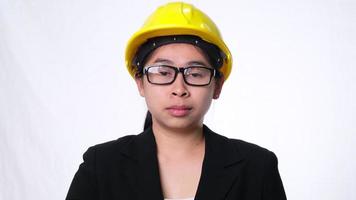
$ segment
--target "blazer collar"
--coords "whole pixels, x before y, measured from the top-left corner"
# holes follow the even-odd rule
[[[195,200],[206,199],[224,199],[228,192],[231,185],[237,180],[241,167],[240,163],[242,163],[243,157],[236,147],[225,137],[211,131],[208,127],[204,125],[203,130],[205,138],[205,154],[203,162],[202,170],[197,192],[196,193]],[[142,198],[143,199],[163,199],[163,193],[161,187],[159,172],[156,143],[152,129],[150,128],[145,131],[134,138],[126,147],[122,148],[122,153],[126,156],[134,160],[137,166],[132,166],[137,179],[133,182],[138,183],[138,191]]]
[[[211,131],[208,127],[204,126],[204,132],[206,144],[205,154],[200,181],[199,184],[195,199],[198,200],[208,199],[212,199],[217,200],[224,199],[232,185],[237,179],[241,169],[241,165],[243,158],[242,154],[236,148],[230,141],[229,139],[225,137]]]

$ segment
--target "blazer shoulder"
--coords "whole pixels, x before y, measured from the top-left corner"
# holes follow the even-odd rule
[[[224,146],[225,151],[232,155],[232,156],[236,156],[253,159],[254,160],[263,160],[267,158],[268,159],[274,159],[275,155],[274,153],[265,148],[255,144],[248,142],[239,139],[229,138],[223,135],[221,135],[215,132],[211,131],[208,127],[204,126],[205,130],[205,131],[212,142],[216,145]]]
[[[110,141],[98,144],[97,143],[94,147],[99,150],[109,150],[113,148],[115,149],[118,148],[125,146],[131,142],[137,135],[127,135],[122,137],[121,137],[115,140]]]
[[[129,135],[122,137],[115,140],[95,145],[90,147],[83,155],[83,161],[80,165],[78,170],[75,175],[73,179],[69,190],[66,198],[67,200],[82,199],[99,199],[99,193],[100,191],[99,182],[103,183],[103,180],[109,180],[109,176],[111,178],[113,169],[117,170],[120,162],[120,152],[122,148],[130,143],[135,136],[136,135]]]
[[[256,144],[255,144],[238,139],[234,139],[228,138],[230,145],[234,146],[235,149],[247,158],[254,158],[267,159],[265,158],[274,159],[272,160],[276,159],[276,155],[271,151],[267,149]]]
[[[249,182],[245,184],[250,184],[251,187],[256,188],[256,184],[260,184],[262,191],[261,193],[262,197],[258,199],[265,199],[286,200],[286,196],[281,178],[279,173],[278,166],[278,160],[275,154],[271,151],[258,145],[241,140],[235,139],[229,139],[229,142],[242,154],[245,159],[245,175],[248,176]]]
[[[87,154],[94,156],[98,159],[110,159],[110,157],[115,156],[124,148],[130,144],[134,139],[138,135],[126,135],[115,140],[109,141],[103,143],[97,144],[88,148],[89,149],[85,152],[84,156]]]
[[[124,148],[132,142],[137,136],[138,135],[126,135],[114,140],[108,141],[103,143],[97,144],[89,148],[94,148],[97,152],[102,153],[109,153],[113,151],[117,152],[117,151],[122,149]]]

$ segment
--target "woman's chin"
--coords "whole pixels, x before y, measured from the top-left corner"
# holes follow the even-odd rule
[[[165,118],[163,122],[162,120],[163,123],[158,122],[160,121],[154,122],[154,126],[157,125],[165,129],[180,131],[186,131],[197,128],[202,127],[203,124],[201,119],[197,121],[187,117],[173,117],[169,119]]]

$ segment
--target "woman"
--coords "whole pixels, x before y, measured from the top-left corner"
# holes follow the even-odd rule
[[[201,11],[189,4],[183,3],[168,3],[155,11],[148,19],[142,28],[131,37],[126,50],[126,62],[128,70],[135,80],[140,94],[147,102],[148,112],[143,133],[136,135],[126,136],[110,142],[91,147],[84,155],[84,160],[74,178],[66,199],[104,200],[117,199],[147,199],[151,200],[160,199],[208,199],[275,200],[286,199],[283,187],[277,167],[277,159],[273,153],[256,145],[218,135],[203,124],[204,116],[208,110],[212,100],[218,98],[224,82],[230,74],[232,63],[231,54],[223,41],[215,24]]]

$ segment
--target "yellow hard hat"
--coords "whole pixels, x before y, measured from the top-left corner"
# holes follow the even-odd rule
[[[126,49],[125,58],[126,66],[130,74],[134,77],[137,70],[136,63],[133,63],[134,57],[139,47],[149,39],[161,36],[180,35],[192,35],[197,36],[204,40],[217,46],[224,54],[224,62],[219,70],[224,76],[225,81],[229,77],[232,65],[232,57],[228,48],[225,44],[217,27],[213,21],[203,12],[195,7],[193,5],[181,2],[173,2],[159,7],[156,11],[151,14],[141,28],[135,33],[133,35],[128,42]]]

